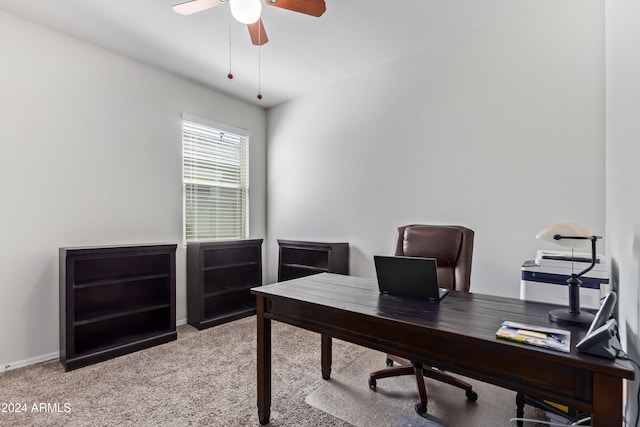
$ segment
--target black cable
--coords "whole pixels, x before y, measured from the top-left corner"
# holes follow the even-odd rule
[[[640,378],[638,381],[638,388],[636,398],[636,414],[635,421],[632,427],[638,427],[638,423],[640,418]],[[614,348],[618,353],[617,358],[623,359],[628,361],[632,363],[637,367],[640,373],[640,364],[636,361],[630,358],[622,349],[618,349],[614,347]],[[622,356],[619,355],[622,354]]]

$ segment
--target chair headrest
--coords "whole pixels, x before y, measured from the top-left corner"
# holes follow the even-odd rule
[[[440,267],[456,264],[460,253],[463,237],[462,232],[458,229],[452,227],[440,226],[435,227],[431,226],[411,226],[404,229],[403,244],[403,251],[405,256],[426,257],[436,258]]]

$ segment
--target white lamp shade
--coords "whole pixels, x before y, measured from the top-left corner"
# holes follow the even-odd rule
[[[229,0],[231,12],[234,18],[240,22],[246,24],[251,24],[256,22],[260,18],[262,7],[261,0]]]
[[[581,225],[572,223],[561,223],[557,224],[554,224],[546,228],[537,234],[536,238],[546,241],[552,242],[561,246],[576,248],[587,248],[590,244],[590,240],[586,239],[572,239],[567,237],[583,237],[587,238],[591,237],[591,234],[587,228]],[[562,238],[558,240],[553,238],[557,235],[568,238]]]

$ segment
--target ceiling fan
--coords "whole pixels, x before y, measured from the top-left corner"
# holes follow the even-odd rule
[[[269,42],[260,16],[262,7],[262,0],[193,0],[173,5],[173,10],[177,13],[184,15],[188,15],[221,5],[225,3],[229,3],[232,15],[240,22],[247,24],[253,45],[262,45]],[[266,5],[277,7],[312,16],[317,17],[321,16],[326,10],[325,0],[263,0]]]

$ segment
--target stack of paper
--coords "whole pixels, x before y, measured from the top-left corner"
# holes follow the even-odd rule
[[[526,344],[542,347],[565,352],[570,352],[570,340],[571,336],[570,331],[507,321],[504,321],[496,333],[496,337]]]

